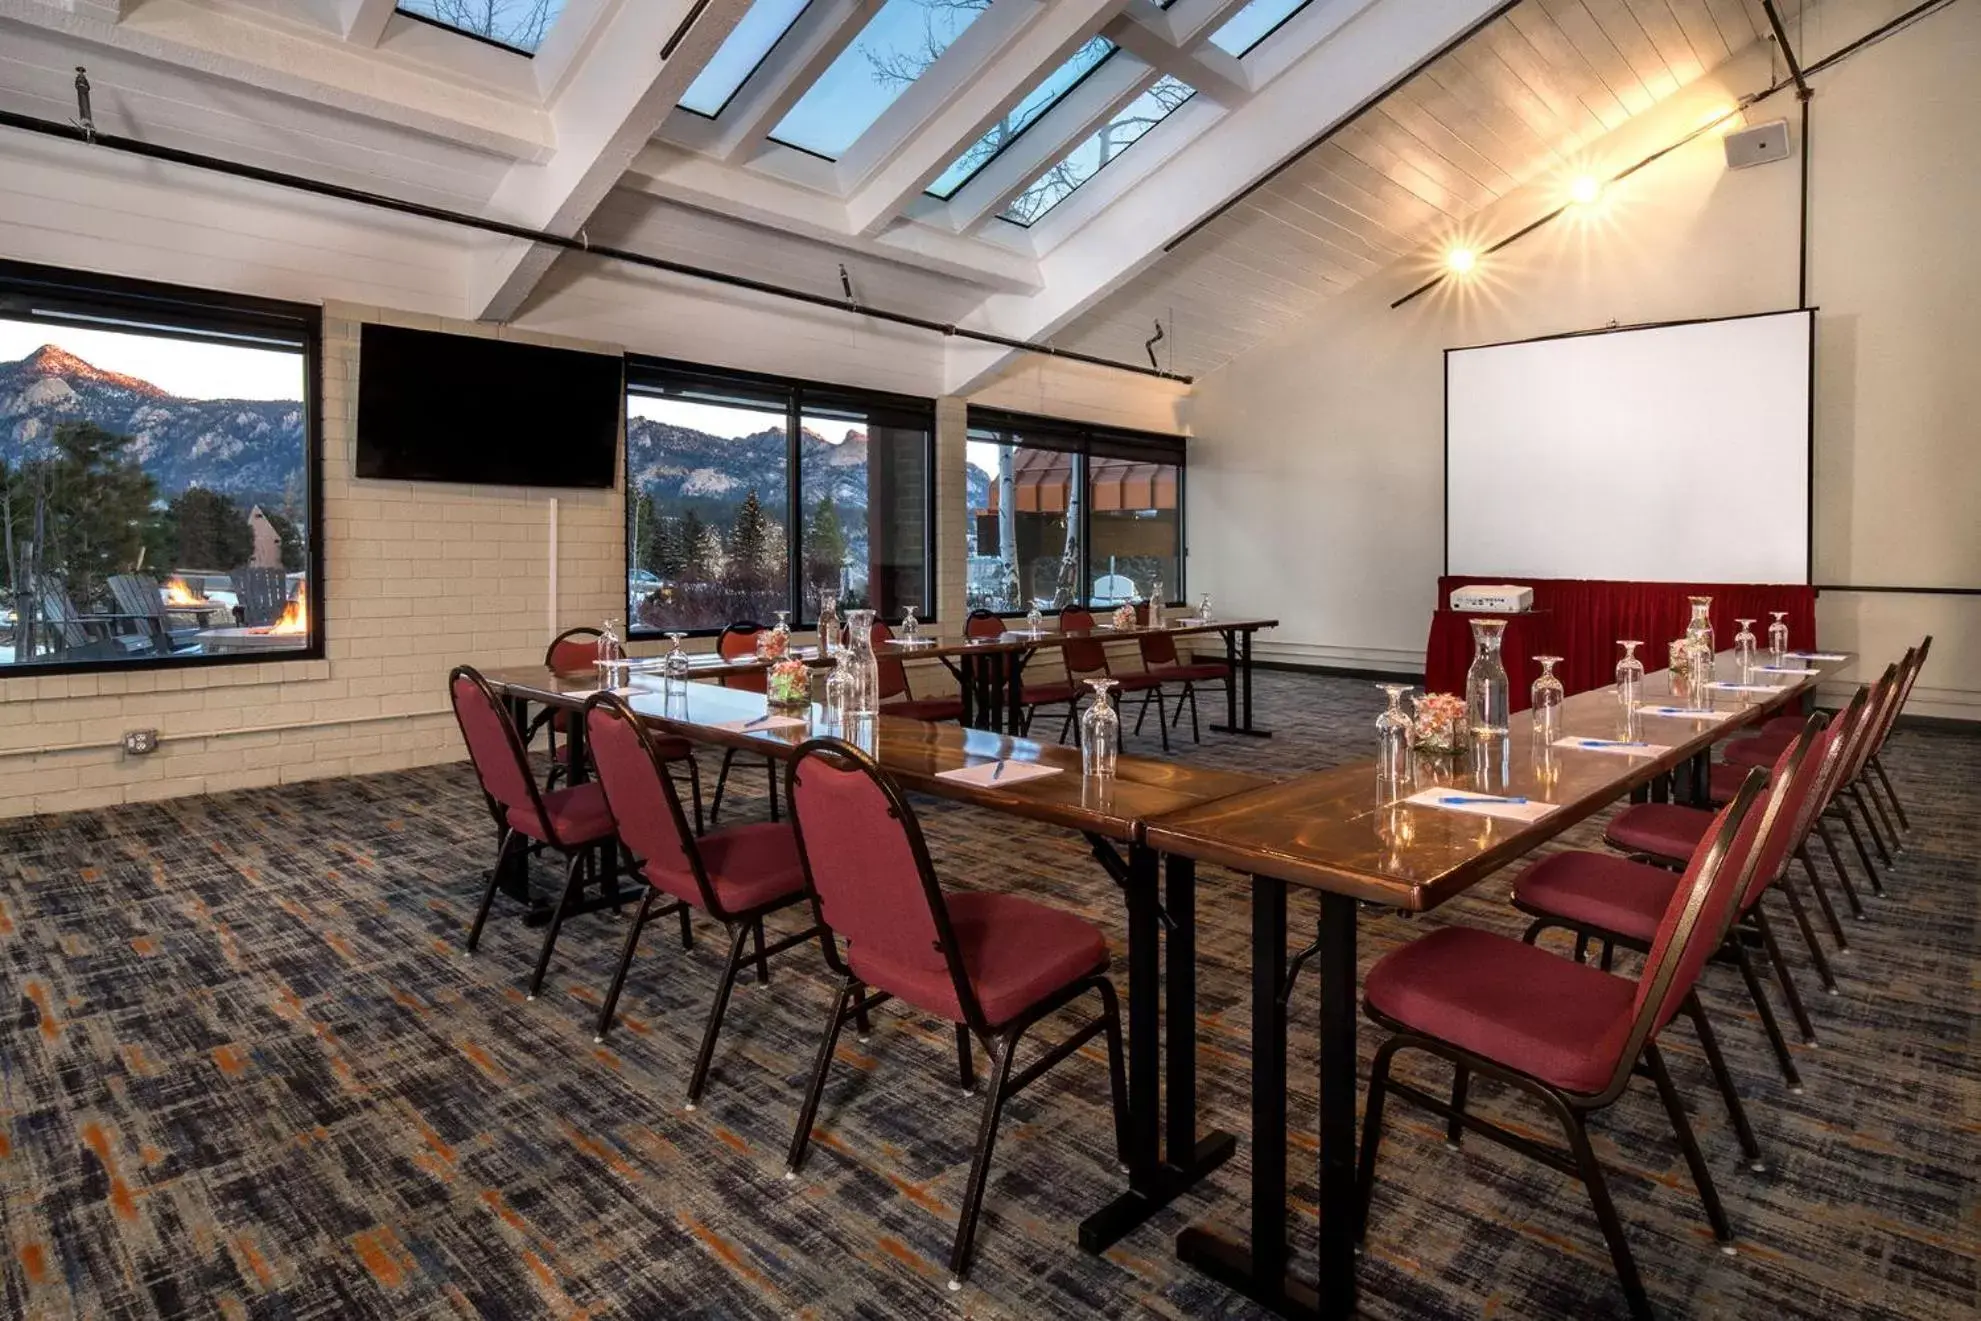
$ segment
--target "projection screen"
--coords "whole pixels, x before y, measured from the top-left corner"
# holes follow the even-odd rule
[[[1602,332],[1446,351],[1446,572],[1492,583],[1533,577],[1660,581],[1799,583],[1808,582],[1812,312],[1793,312]]]

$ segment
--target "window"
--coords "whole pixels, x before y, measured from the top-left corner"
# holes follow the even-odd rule
[[[887,0],[853,42],[834,60],[769,134],[773,140],[836,161],[899,98],[988,7],[988,3],[971,3],[967,0]]]
[[[941,174],[926,191],[946,201],[1093,71],[1116,51],[1114,44],[1099,36],[1092,38],[1027,95]]]
[[[1006,205],[999,217],[1018,225],[1030,225],[1072,193],[1117,156],[1194,95],[1194,88],[1169,75],[1164,75]]]
[[[533,54],[565,6],[565,0],[398,0],[399,12],[526,55]]]
[[[768,624],[787,611],[795,627],[815,621],[822,593],[837,595],[841,610],[868,607],[892,618],[911,605],[930,618],[928,561],[933,405],[928,401],[634,360],[628,369],[628,615],[635,636],[676,631],[706,633],[743,619]]]
[[[709,118],[718,118],[736,93],[761,66],[773,48],[807,6],[809,0],[756,0],[729,34],[678,103],[683,108]]]
[[[1307,0],[1253,0],[1211,34],[1210,40],[1213,45],[1236,58],[1242,58],[1275,32],[1306,5]]]
[[[1170,601],[1183,596],[1182,494],[1183,442],[1177,438],[1099,430],[1065,422],[971,409],[966,476],[970,515],[966,532],[966,593],[970,607],[1015,614],[1036,607],[1049,612],[1070,604],[1109,606],[1147,598],[1159,582]]]
[[[314,400],[319,314],[316,310],[0,262],[0,675],[18,668],[101,668],[321,656],[315,570],[317,513]]]

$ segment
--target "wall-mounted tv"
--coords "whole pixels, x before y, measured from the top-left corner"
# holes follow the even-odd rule
[[[357,427],[356,476],[366,478],[563,488],[609,488],[613,485],[625,403],[622,357],[368,323],[361,330]]]

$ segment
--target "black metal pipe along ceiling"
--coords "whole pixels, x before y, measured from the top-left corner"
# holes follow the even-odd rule
[[[975,342],[1190,385],[1195,377],[1002,335],[825,296],[647,254],[407,200],[69,124],[0,110],[0,127],[226,175],[611,260],[843,313]]]

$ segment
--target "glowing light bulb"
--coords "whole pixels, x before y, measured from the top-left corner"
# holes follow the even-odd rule
[[[1588,174],[1578,175],[1572,182],[1569,191],[1571,200],[1578,205],[1588,205],[1596,201],[1601,194],[1603,185],[1595,176]]]
[[[1477,255],[1472,249],[1460,246],[1451,248],[1446,255],[1446,262],[1448,269],[1457,274],[1466,274],[1473,270],[1477,262]]]

